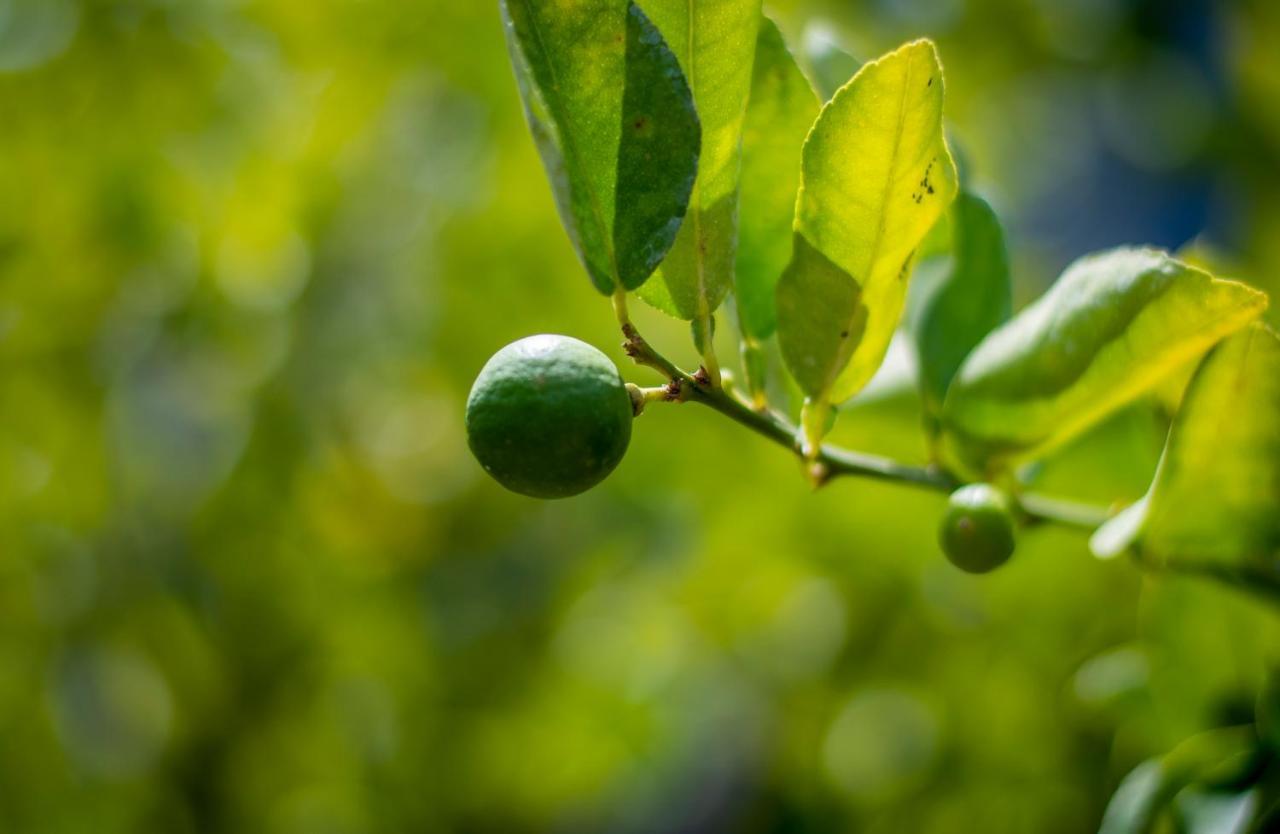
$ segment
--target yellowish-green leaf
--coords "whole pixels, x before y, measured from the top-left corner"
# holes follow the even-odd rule
[[[801,186],[796,208],[793,257],[778,286],[778,335],[786,363],[815,408],[816,417],[809,428],[820,425],[827,405],[845,400],[861,388],[879,367],[902,312],[913,253],[956,194],[956,171],[942,132],[943,90],[942,70],[933,44],[922,39],[864,66],[823,108],[805,144],[802,156]]]
[[[971,474],[989,474],[1057,447],[1148,390],[1192,358],[1261,314],[1267,303],[1266,295],[1237,282],[1218,279],[1155,250],[1125,248],[1083,258],[1070,267],[1047,293],[1004,326],[990,334],[967,358],[948,391],[942,418],[945,441],[955,463]]]
[[[545,0],[502,0],[508,43],[529,124],[551,182],[561,219],[595,287],[607,295],[617,288],[633,289],[645,282],[673,244],[686,212],[697,171],[700,131],[692,97],[677,60],[639,6],[625,0],[580,0],[571,5]]]
[[[1192,380],[1170,433],[1158,472],[1146,497],[1100,530],[1091,544],[1100,556],[1112,556],[1136,544],[1148,560],[1274,568],[1280,560],[1280,336],[1261,323],[1255,323],[1222,342],[1205,357]]]
[[[763,17],[759,31],[749,104],[743,129],[739,221],[739,237],[735,289],[740,325],[745,335],[759,341],[771,336],[776,327],[775,289],[791,253],[791,230],[800,178],[801,148],[819,109],[819,103],[773,21]]]
[[[702,147],[697,178],[683,225],[657,273],[639,292],[642,298],[665,312],[687,320],[707,317],[720,305],[732,285],[737,224],[737,194],[742,128],[750,88],[761,8],[761,0],[644,0],[643,6],[676,55],[688,81],[702,126]]]

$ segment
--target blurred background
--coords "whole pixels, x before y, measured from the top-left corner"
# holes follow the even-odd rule
[[[952,570],[933,543],[942,497],[849,479],[813,495],[789,456],[701,408],[651,408],[638,424],[629,457],[604,486],[576,499],[543,504],[506,493],[482,475],[465,447],[462,408],[471,379],[494,350],[531,332],[573,333],[623,361],[608,302],[591,289],[559,224],[517,97],[494,0],[0,0],[0,830],[8,832],[1092,832],[1123,773],[1196,731],[1247,716],[1262,669],[1280,644],[1275,613],[1238,594],[1090,558],[1081,533],[1028,530],[1011,565],[981,580]],[[789,38],[833,37],[864,61],[920,34],[937,39],[948,71],[948,119],[974,187],[994,204],[1008,228],[1019,304],[1035,296],[1076,255],[1128,241],[1197,249],[1234,276],[1280,291],[1280,5],[1270,2],[1119,0],[779,0],[772,5]],[[1108,503],[1143,493],[1163,441],[1164,415],[1141,403],[1049,461],[1036,476],[1045,490]],[[841,420],[838,440],[911,460],[924,455],[912,399],[869,396]],[[646,335],[680,362],[693,362],[686,327],[633,304]],[[630,381],[657,380],[623,364]]]

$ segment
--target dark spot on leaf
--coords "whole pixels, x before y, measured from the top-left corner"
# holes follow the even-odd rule
[[[933,79],[931,76],[928,80],[926,87],[931,87]]]
[[[646,127],[648,123],[648,119],[644,116],[640,116],[635,120],[634,125],[635,130],[642,131]]]
[[[845,330],[841,331],[840,336],[843,340],[849,337],[849,332],[848,330]]]

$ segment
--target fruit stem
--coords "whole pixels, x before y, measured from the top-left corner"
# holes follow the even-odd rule
[[[653,400],[672,402],[697,401],[787,449],[806,463],[806,473],[816,488],[838,476],[856,476],[896,482],[949,493],[962,484],[956,476],[938,465],[919,466],[822,443],[806,460],[798,427],[777,411],[769,408],[757,410],[721,387],[714,387],[705,367],[692,375],[680,369],[654,349],[629,321],[623,324],[624,349],[637,364],[654,369],[668,380],[667,385],[657,389],[639,389],[656,392]],[[1031,522],[1052,522],[1074,527],[1096,528],[1111,515],[1107,510],[1049,497],[1025,494],[1019,497],[1021,511]]]

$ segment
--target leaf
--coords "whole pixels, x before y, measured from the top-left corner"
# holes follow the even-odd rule
[[[758,340],[767,339],[776,329],[775,289],[791,253],[791,230],[800,178],[801,148],[820,107],[818,101],[775,25],[769,18],[761,18],[750,97],[743,130],[739,230],[735,291],[740,324],[745,336]]]
[[[1125,777],[1108,803],[1098,834],[1141,834],[1153,828],[1157,814],[1168,800],[1162,793],[1163,783],[1160,762],[1154,759],[1143,762]]]
[[[836,34],[823,24],[807,27],[803,39],[803,52],[814,86],[823,102],[829,101],[857,72],[860,66],[858,60],[840,46]]]
[[[927,413],[935,419],[940,413],[947,389],[968,353],[994,328],[1008,320],[1012,305],[1009,263],[1001,226],[993,211],[980,197],[961,192],[948,215],[953,253],[920,263],[913,278],[910,326],[920,365],[920,385]]]
[[[1169,562],[1220,563],[1274,569],[1280,562],[1280,336],[1261,323],[1254,323],[1216,346],[1199,365],[1172,426],[1158,471],[1146,496],[1098,531],[1090,545],[1102,556],[1113,556],[1136,544],[1147,559]]]
[[[1185,791],[1176,798],[1175,807],[1187,834],[1245,834],[1249,829],[1249,824],[1259,805],[1260,793],[1257,789],[1234,794],[1206,791]]]
[[[1266,295],[1239,283],[1218,279],[1155,250],[1123,248],[1080,259],[1070,267],[1047,293],[1002,327],[990,334],[966,359],[948,391],[942,417],[945,441],[957,464],[972,474],[987,474],[1056,448],[1151,388],[1179,366],[1258,316],[1267,305]]]
[[[595,287],[607,295],[619,287],[632,290],[644,283],[671,247],[684,218],[696,175],[701,132],[692,97],[677,61],[647,17],[635,4],[618,0],[583,0],[570,6],[548,0],[501,0],[508,44],[529,123],[553,189],[561,219]]]
[[[737,230],[737,196],[742,127],[752,79],[752,67],[761,12],[761,0],[645,0],[644,4],[658,29],[663,33],[684,69],[702,126],[702,148],[697,177],[684,224],[654,279],[644,286],[639,295],[658,309],[686,320],[708,317],[723,301],[732,284]]]
[[[1163,757],[1143,762],[1127,775],[1113,795],[1106,809],[1098,834],[1144,834],[1158,830],[1160,817],[1179,793],[1190,784],[1206,784],[1212,787],[1239,777],[1242,772],[1246,772],[1255,760],[1256,740],[1251,726],[1218,728],[1189,738]]]
[[[867,65],[823,108],[802,150],[801,187],[796,206],[793,258],[778,285],[778,334],[785,361],[818,413],[856,393],[878,369],[901,314],[913,252],[956,194],[956,172],[942,133],[943,77],[933,43],[921,39]]]

